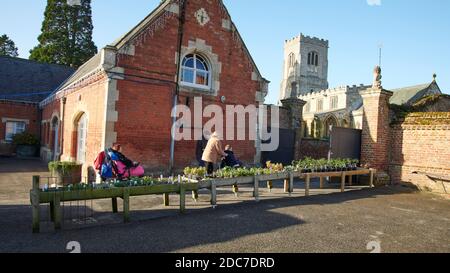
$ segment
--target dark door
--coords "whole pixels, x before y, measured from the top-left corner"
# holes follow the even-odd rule
[[[330,158],[334,159],[339,158],[347,158],[356,159],[360,160],[361,156],[361,144],[362,130],[352,129],[348,128],[332,127],[330,137]]]
[[[263,166],[267,161],[271,161],[273,163],[281,163],[286,166],[291,164],[294,159],[295,139],[296,135],[294,130],[288,129],[280,129],[280,138],[279,147],[276,151],[270,152],[262,152],[262,162]],[[269,141],[263,142],[264,143],[270,143],[270,139]]]

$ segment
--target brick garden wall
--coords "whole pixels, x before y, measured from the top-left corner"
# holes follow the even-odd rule
[[[407,182],[412,183],[420,188],[420,189],[445,193],[441,179],[434,181],[423,174],[413,174],[413,172],[427,173],[433,175],[450,177],[450,112],[442,113],[412,113],[405,118],[392,124],[391,129],[390,175],[393,183]],[[444,181],[447,191],[450,192],[450,184]]]

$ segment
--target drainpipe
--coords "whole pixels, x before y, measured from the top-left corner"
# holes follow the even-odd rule
[[[178,38],[178,50],[177,48],[178,56],[177,66],[176,79],[176,88],[173,100],[173,108],[176,112],[177,107],[180,87],[179,84],[180,77],[181,59],[181,53],[184,33],[185,13],[186,4],[187,0],[181,1],[179,21]],[[176,122],[176,117],[173,117],[172,123],[171,134],[170,158],[169,172],[173,175],[175,163],[175,140],[174,138],[175,130],[174,126]]]
[[[65,113],[65,109],[67,101],[67,99],[68,98],[64,97],[62,99],[62,104],[63,104],[60,124],[61,128],[60,132],[59,137],[61,140],[59,143],[60,147],[59,148],[59,157],[61,160],[61,155],[63,154],[64,140],[64,127]]]
[[[40,140],[39,155],[42,161],[42,153],[41,153],[43,141],[42,136],[42,128],[43,110],[38,103],[37,107],[38,113],[38,135]]]

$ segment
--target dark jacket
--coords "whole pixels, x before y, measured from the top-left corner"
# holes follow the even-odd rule
[[[224,152],[228,155],[222,162],[222,168],[227,167],[236,167],[241,165],[241,164],[236,158],[233,151],[230,151],[228,150]]]

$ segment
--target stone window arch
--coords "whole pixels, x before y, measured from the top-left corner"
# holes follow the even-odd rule
[[[202,55],[196,53],[191,54],[187,54],[183,59],[181,69],[182,69],[181,74],[181,84],[199,88],[210,89],[211,85],[211,72],[210,65]]]
[[[219,92],[220,88],[220,77],[222,70],[222,65],[217,54],[214,53],[211,46],[207,45],[205,40],[199,39],[194,40],[196,41],[190,40],[188,46],[183,46],[181,51],[180,66],[180,77],[179,82],[181,87],[183,91],[196,93],[203,94],[207,93],[209,95],[217,96]],[[183,60],[190,55],[194,55],[200,57],[208,67],[209,75],[209,80],[208,78],[209,85],[198,85],[186,83],[183,80],[183,70]]]
[[[310,51],[312,52],[308,53],[308,65],[319,66],[319,54],[315,51]]]
[[[295,59],[295,55],[294,53],[290,53],[288,58],[289,66],[290,67],[294,67],[295,65],[296,60]]]

